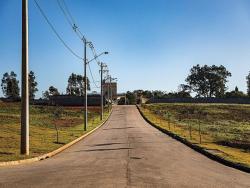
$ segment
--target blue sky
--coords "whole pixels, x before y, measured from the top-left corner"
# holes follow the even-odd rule
[[[79,27],[86,37],[94,43],[97,52],[110,51],[109,55],[103,56],[99,59],[108,64],[111,75],[118,78],[118,91],[122,92],[135,89],[162,90],[168,91],[177,90],[179,84],[184,83],[191,67],[197,64],[219,65],[223,64],[232,74],[228,84],[230,90],[237,86],[241,90],[246,91],[246,83],[245,78],[250,70],[250,0],[117,0],[65,0]],[[65,94],[68,76],[73,72],[83,74],[83,63],[69,53],[56,37],[45,21],[36,7],[33,0],[29,0],[30,70],[34,71],[37,77],[39,91],[38,96],[52,84]],[[0,0],[0,23],[1,27],[0,44],[0,77],[5,72],[13,70],[20,76],[21,70],[21,0]],[[83,56],[83,46],[66,21],[55,0],[37,0],[58,31],[70,47],[79,54]],[[98,65],[93,61],[91,66],[95,79],[99,81]],[[92,89],[98,91],[98,89],[92,85]]]

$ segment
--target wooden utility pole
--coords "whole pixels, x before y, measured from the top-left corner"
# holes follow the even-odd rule
[[[28,64],[28,0],[22,0],[22,79],[21,108],[21,144],[20,146],[21,154],[29,155],[29,82],[28,77],[29,79]]]

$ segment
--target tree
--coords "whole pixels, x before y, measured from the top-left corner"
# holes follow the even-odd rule
[[[181,91],[177,91],[179,92],[170,92],[165,95],[165,98],[191,98],[191,96],[189,92]]]
[[[19,98],[20,96],[20,90],[19,85],[18,87],[19,82],[16,77],[18,76],[12,71],[11,70],[10,75],[8,72],[4,73],[3,77],[1,81],[2,81],[1,83],[2,91],[5,97],[12,98]]]
[[[246,78],[247,80],[247,94],[250,98],[250,71]]]
[[[228,92],[226,92],[225,97],[228,98],[242,98],[246,97],[246,93],[245,95],[241,90],[240,92],[238,88],[236,85],[235,90]]]
[[[153,95],[151,91],[147,90],[146,90],[142,92],[143,97],[148,98],[152,98]]]
[[[58,90],[58,89],[53,86],[50,86],[48,90],[43,93],[43,98],[48,99],[49,99],[50,95],[51,96],[59,95],[60,94]]]
[[[54,121],[54,127],[56,131],[56,143],[59,143],[59,131],[58,122],[62,117],[64,112],[62,107],[57,106],[52,113],[52,114]]]
[[[68,81],[68,85],[66,89],[67,94],[72,95],[79,96],[83,96],[84,94],[84,89],[85,77],[80,75],[77,75],[73,73],[69,76]],[[90,85],[88,77],[87,80],[87,90],[90,90]]]
[[[30,99],[34,99],[35,98],[35,94],[38,90],[37,87],[38,83],[34,80],[36,79],[35,75],[33,71],[30,71],[29,76],[29,95]]]
[[[126,98],[127,104],[131,104],[129,105],[133,104],[136,104],[136,95],[132,92],[128,91],[126,94]]]
[[[227,79],[231,74],[225,67],[221,65],[219,66],[214,65],[210,66],[206,65],[202,66],[198,65],[192,67],[190,71],[190,73],[186,79],[186,81],[190,87],[192,91],[196,92],[197,93],[197,97],[202,97],[200,96],[207,97],[222,97],[227,89],[226,85],[225,85],[228,80]]]
[[[158,90],[156,90],[152,92],[153,98],[163,98],[164,97],[166,93],[162,91]]]
[[[180,84],[178,88],[178,92],[174,93],[175,95],[175,97],[180,98],[191,98],[190,92],[191,94],[191,89],[189,85],[184,84]]]

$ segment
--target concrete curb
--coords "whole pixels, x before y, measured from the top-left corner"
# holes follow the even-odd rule
[[[106,120],[103,122],[98,126],[92,130],[83,135],[67,144],[53,151],[46,154],[44,154],[40,156],[32,158],[20,160],[14,161],[0,162],[0,167],[12,166],[21,164],[25,164],[34,162],[43,160],[49,158],[50,158],[58,154],[68,148],[85,138],[94,132],[106,123],[110,117],[112,113],[112,108],[111,111]]]
[[[187,146],[200,153],[206,156],[211,159],[227,166],[230,167],[240,170],[244,172],[250,173],[250,167],[248,167],[240,163],[236,163],[225,159],[208,151],[204,148],[200,146],[193,144],[186,139],[179,136],[153,123],[148,119],[144,115],[141,111],[138,105],[136,105],[139,112],[144,119],[144,120],[157,129],[175,139],[179,141]]]

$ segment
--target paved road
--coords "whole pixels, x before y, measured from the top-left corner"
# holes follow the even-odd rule
[[[245,173],[225,166],[211,160],[160,132],[145,122],[140,115],[135,106],[116,106],[110,118],[104,126],[84,140],[73,146],[55,157],[39,162],[0,169],[0,187],[102,187],[182,187],[180,188],[189,187],[228,187],[250,187],[250,174]]]

